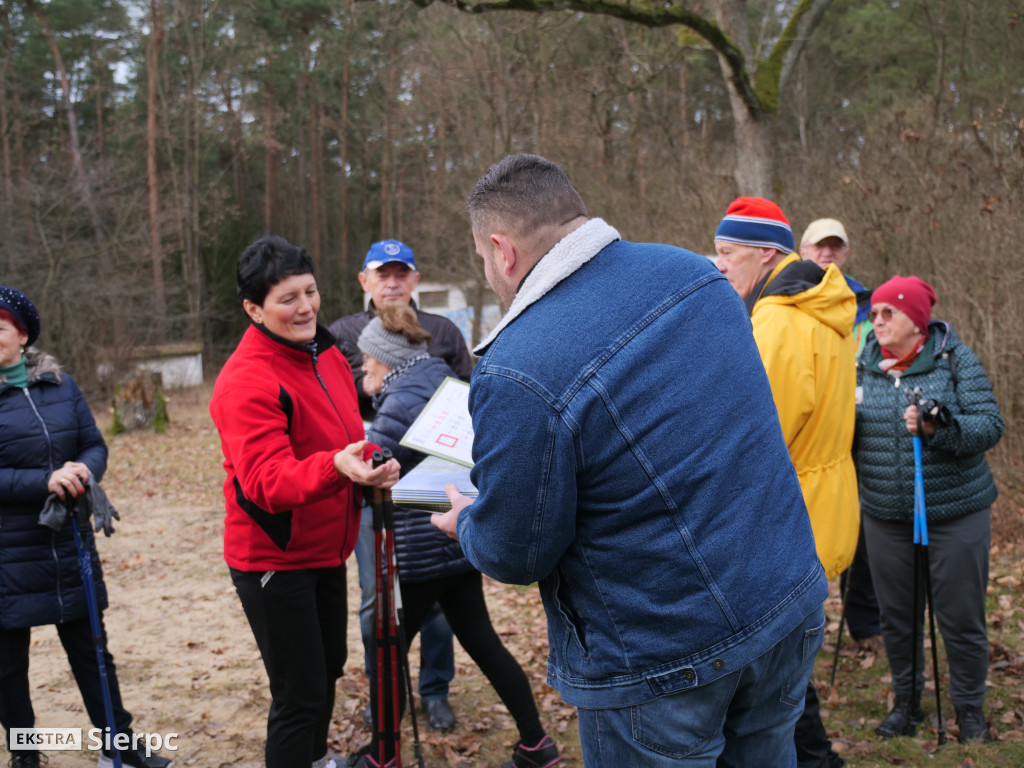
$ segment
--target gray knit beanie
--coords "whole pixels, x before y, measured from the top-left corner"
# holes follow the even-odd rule
[[[374,317],[363,330],[358,339],[358,347],[363,353],[372,357],[392,369],[397,368],[410,360],[427,352],[428,346],[426,342],[415,344],[411,342],[402,334],[391,332],[385,329],[379,317]]]

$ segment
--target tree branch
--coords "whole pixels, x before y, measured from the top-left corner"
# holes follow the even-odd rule
[[[480,14],[498,11],[518,11],[536,13],[567,11],[607,16],[653,28],[677,26],[687,27],[707,42],[711,48],[725,60],[729,76],[745,105],[754,115],[763,112],[765,107],[755,90],[741,51],[716,23],[706,16],[671,3],[658,4],[636,3],[620,0],[482,0],[476,3],[469,0],[437,0],[464,13]],[[412,0],[418,7],[425,8],[433,4],[436,0]],[[826,0],[805,0],[805,2],[818,3]]]
[[[754,87],[761,100],[771,112],[777,112],[780,94],[788,82],[794,68],[802,54],[807,42],[833,0],[801,0],[768,57],[758,68],[754,76]]]

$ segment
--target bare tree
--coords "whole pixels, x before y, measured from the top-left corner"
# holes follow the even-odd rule
[[[72,98],[70,80],[54,35],[46,17],[41,11],[35,0],[24,0],[26,5],[36,18],[40,25],[56,67],[61,91],[61,101],[67,118],[69,145],[68,150],[82,199],[89,213],[99,254],[100,267],[103,275],[109,277],[112,271],[106,236],[90,182],[84,167],[78,131],[78,119]]]
[[[467,13],[479,14],[497,11],[527,11],[535,13],[569,11],[609,16],[649,27],[687,27],[705,41],[718,55],[729,93],[734,122],[735,160],[733,174],[739,190],[746,194],[770,195],[775,183],[775,124],[781,95],[809,37],[833,0],[799,0],[767,57],[760,61],[755,58],[747,18],[747,0],[717,0],[714,18],[702,10],[691,10],[688,3],[640,4],[625,0],[437,0]],[[413,0],[418,6],[427,7],[436,0]]]

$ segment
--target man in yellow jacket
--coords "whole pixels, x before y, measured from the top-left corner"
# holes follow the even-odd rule
[[[778,205],[762,198],[740,197],[732,203],[714,235],[718,267],[745,302],[750,313],[754,337],[766,369],[790,456],[798,475],[815,538],[816,549],[828,578],[834,578],[851,564],[857,544],[859,520],[857,480],[851,453],[855,416],[855,366],[856,342],[852,334],[857,301],[838,268],[830,264],[826,270],[794,253],[795,247],[791,226]],[[804,714],[795,728],[799,768],[836,768],[844,763],[831,749],[818,712],[817,696],[812,683],[808,686]]]

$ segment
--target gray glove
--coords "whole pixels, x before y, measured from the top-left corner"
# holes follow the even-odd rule
[[[113,520],[120,520],[120,516],[98,483],[90,482],[85,485],[85,492],[70,503],[81,524],[88,525],[88,517],[92,514],[94,530],[97,534],[101,529],[108,538],[114,531]],[[51,492],[47,498],[38,521],[40,525],[44,525],[55,531],[60,531],[66,522],[68,505]]]
[[[120,520],[120,516],[109,500],[104,491],[97,482],[89,482],[86,486],[85,492],[77,500],[79,520],[85,520],[91,512],[93,518],[94,532],[102,530],[108,538],[114,531],[112,520]]]
[[[48,527],[55,531],[59,531],[64,526],[67,516],[67,509],[63,500],[59,499],[55,493],[50,493],[45,501],[44,506],[39,516],[38,523]]]

